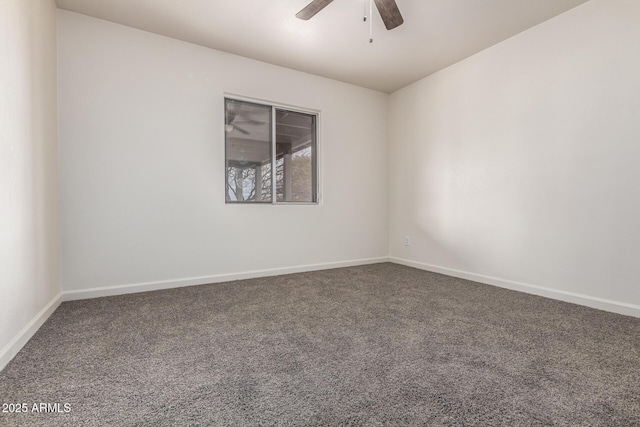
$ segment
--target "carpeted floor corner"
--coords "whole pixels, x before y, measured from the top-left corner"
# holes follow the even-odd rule
[[[306,426],[408,425],[459,426],[640,426],[640,320],[392,264],[373,265],[63,303],[11,363],[0,374],[0,402],[5,403],[69,403],[70,413],[0,413],[0,425],[106,426],[277,425]]]

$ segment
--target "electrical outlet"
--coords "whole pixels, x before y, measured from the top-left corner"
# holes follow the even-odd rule
[[[409,236],[405,236],[404,239],[404,245],[406,246],[410,246],[411,244],[411,238]]]

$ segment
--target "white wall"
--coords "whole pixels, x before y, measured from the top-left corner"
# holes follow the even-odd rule
[[[141,284],[130,291],[240,277],[237,273],[322,264],[326,265],[387,257],[387,105],[388,95],[205,48],[66,11],[58,11],[62,227],[62,282],[71,298],[100,295],[87,289]],[[224,205],[223,92],[321,110],[321,160],[322,204],[318,206]]]
[[[59,220],[58,197],[56,53],[56,8],[51,0],[0,0],[0,370],[9,361],[59,303],[60,288],[59,265]]]
[[[390,256],[415,266],[640,316],[640,188],[640,2],[636,0],[593,0],[401,90],[390,96]],[[403,246],[403,236],[412,236],[412,246]]]

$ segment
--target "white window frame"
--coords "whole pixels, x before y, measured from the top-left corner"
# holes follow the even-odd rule
[[[321,151],[321,111],[292,105],[227,93],[223,93],[223,123],[222,130],[224,145],[224,158],[225,164],[224,171],[225,175],[224,182],[225,187],[224,192],[225,205],[264,205],[268,206],[279,205],[288,206],[292,205],[313,206],[322,204]],[[227,169],[226,138],[224,114],[226,113],[226,100],[242,101],[262,105],[271,108],[272,119],[271,138],[271,180],[272,202],[265,202],[231,201],[227,201],[228,182]],[[303,202],[277,201],[276,190],[276,110],[281,109],[315,116],[315,165],[315,190],[316,200],[311,202]]]

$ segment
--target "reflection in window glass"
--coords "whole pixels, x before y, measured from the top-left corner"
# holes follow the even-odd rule
[[[276,109],[276,197],[278,202],[315,202],[315,138],[315,115]]]
[[[227,99],[225,103],[226,118],[225,123],[226,149],[226,200],[234,202],[272,202],[271,165],[272,160],[271,115],[271,107],[242,101]]]
[[[317,115],[289,110],[260,104],[230,99],[225,99],[226,202],[281,203],[317,203]]]

